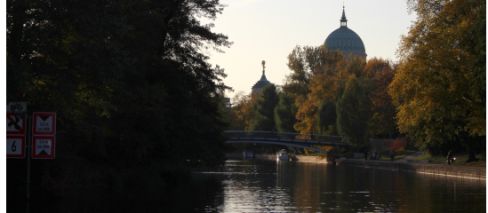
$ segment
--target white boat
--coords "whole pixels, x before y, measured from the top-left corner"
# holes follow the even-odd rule
[[[290,161],[290,157],[287,151],[288,150],[283,149],[279,151],[276,155],[276,161],[279,162],[286,162]]]

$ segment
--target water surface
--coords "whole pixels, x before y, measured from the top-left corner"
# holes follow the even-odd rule
[[[271,161],[250,161],[228,160],[221,171],[210,171],[194,173],[195,178],[201,178],[219,183],[211,186],[204,186],[203,194],[194,194],[190,196],[208,196],[205,200],[192,209],[196,212],[338,212],[485,212],[485,204],[486,189],[484,181],[465,180],[457,178],[450,178],[383,170],[371,168],[364,168],[341,165],[337,166],[330,166],[315,164],[289,163],[278,163]]]

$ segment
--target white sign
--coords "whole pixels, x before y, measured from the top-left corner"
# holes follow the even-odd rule
[[[54,136],[35,136],[34,135],[33,140],[32,149],[33,147],[32,158],[35,159],[54,159],[55,157],[55,140]]]
[[[56,114],[53,112],[34,112],[33,115],[33,134],[36,135],[54,135],[56,132]]]
[[[25,143],[24,138],[23,136],[7,136],[7,157],[10,158],[24,158]]]
[[[12,113],[7,113],[7,133],[9,134],[13,134],[22,135],[24,134],[25,126],[25,120],[23,115],[20,115]]]
[[[8,112],[17,113],[25,113],[27,110],[27,102],[9,102],[7,106],[7,110]]]

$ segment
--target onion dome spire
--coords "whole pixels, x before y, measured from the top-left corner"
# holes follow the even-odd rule
[[[267,80],[265,74],[265,60],[262,60],[262,65],[263,69],[262,72],[261,80]]]
[[[341,27],[347,27],[347,19],[345,13],[345,6],[343,6],[342,16],[340,21]]]
[[[265,72],[265,62],[266,61],[262,60],[262,64],[261,62],[263,68],[262,71],[262,75],[259,81],[254,84],[252,88],[252,93],[255,94],[261,91],[265,86],[272,84],[266,79]]]

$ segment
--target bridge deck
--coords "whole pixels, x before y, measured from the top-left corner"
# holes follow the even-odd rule
[[[341,137],[337,136],[306,135],[293,133],[282,133],[263,131],[246,132],[244,131],[226,131],[225,133],[228,139],[227,139],[226,143],[251,143],[268,144],[272,144],[294,146],[303,147],[322,146],[326,145],[333,146],[347,146],[347,144],[343,142]]]

